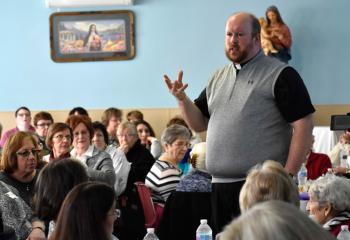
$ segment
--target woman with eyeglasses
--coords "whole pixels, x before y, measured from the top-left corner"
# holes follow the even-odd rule
[[[67,119],[67,123],[71,128],[73,132],[73,148],[70,153],[72,157],[79,160],[87,169],[90,180],[97,181],[101,181],[113,186],[115,182],[116,178],[115,174],[112,160],[109,154],[104,151],[100,150],[92,144],[92,139],[94,135],[94,130],[92,126],[91,120],[89,117],[81,115],[72,115]]]
[[[118,239],[112,235],[113,231],[114,223],[119,214],[118,210],[116,208],[115,194],[112,188],[104,183],[89,182],[87,183],[83,183],[76,186],[71,190],[65,199],[59,213],[57,223],[53,234],[48,240],[115,240]]]
[[[39,154],[38,144],[32,134],[27,132],[18,132],[13,135],[6,141],[3,149],[1,161],[1,165],[0,180],[13,187],[18,191],[21,198],[30,206],[31,202],[34,192],[34,187],[38,172],[36,169],[39,161],[38,152]]]
[[[188,129],[182,125],[174,124],[164,130],[161,137],[161,141],[164,149],[164,152],[159,158],[153,165],[149,173],[147,174],[145,183],[152,191],[152,197],[155,202],[161,203],[165,203],[171,192],[175,191],[178,184],[182,175],[182,171],[178,169],[178,164],[183,158],[190,144],[190,133]]]
[[[50,162],[70,157],[70,149],[72,142],[72,131],[70,127],[66,124],[61,122],[56,122],[58,123],[53,123],[49,128],[47,134],[47,136],[45,141],[46,145],[50,151],[51,152],[43,157],[43,161],[48,162]]]

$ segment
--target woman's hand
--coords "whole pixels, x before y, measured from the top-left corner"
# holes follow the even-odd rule
[[[346,174],[349,169],[342,167],[338,167],[340,166],[336,167],[333,169],[333,172],[336,174]]]

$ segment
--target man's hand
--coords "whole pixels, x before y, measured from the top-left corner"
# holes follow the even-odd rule
[[[182,79],[183,75],[183,71],[181,70],[178,75],[178,79],[172,82],[167,75],[164,75],[164,79],[167,86],[170,92],[178,101],[182,101],[186,98],[186,94],[184,90],[188,87],[188,84],[183,84]]]

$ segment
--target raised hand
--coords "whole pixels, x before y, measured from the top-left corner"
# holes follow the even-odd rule
[[[182,79],[183,75],[183,71],[181,70],[178,75],[178,79],[174,81],[171,81],[169,77],[166,75],[164,75],[164,79],[169,91],[177,100],[181,101],[185,99],[186,98],[186,94],[184,90],[188,87],[188,84],[183,84]]]

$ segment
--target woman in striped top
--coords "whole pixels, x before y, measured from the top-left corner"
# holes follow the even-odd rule
[[[178,163],[184,156],[189,146],[190,136],[190,132],[186,127],[176,124],[174,124],[164,130],[162,134],[161,139],[162,145],[164,149],[164,152],[154,164],[151,169],[149,173],[147,174],[145,183],[152,191],[152,197],[155,202],[164,203],[167,199],[171,192],[175,191],[177,185],[180,180],[182,173],[178,168]]]

